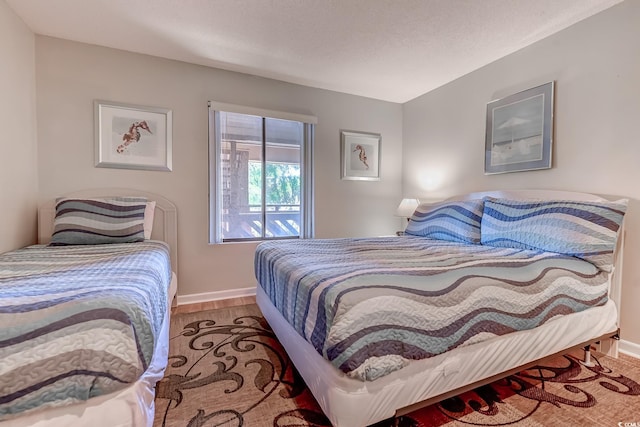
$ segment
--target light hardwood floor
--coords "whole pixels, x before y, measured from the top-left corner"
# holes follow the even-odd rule
[[[210,310],[234,306],[251,304],[255,304],[256,300],[255,296],[251,296],[247,297],[243,297],[198,303],[182,305],[172,308],[172,315],[185,313],[189,313]]]

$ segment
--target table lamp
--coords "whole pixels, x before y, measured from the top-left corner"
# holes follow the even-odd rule
[[[419,204],[419,200],[415,198],[404,198],[400,203],[396,211],[395,216],[403,217],[408,221],[413,214],[415,210]],[[398,235],[403,235],[404,231],[399,231],[395,233]],[[406,225],[403,220],[403,230]]]

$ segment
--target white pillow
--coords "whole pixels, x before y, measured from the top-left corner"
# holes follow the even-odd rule
[[[156,203],[155,201],[148,201],[145,208],[144,215],[144,221],[143,225],[144,231],[144,239],[150,239],[151,237],[153,225],[154,216]]]

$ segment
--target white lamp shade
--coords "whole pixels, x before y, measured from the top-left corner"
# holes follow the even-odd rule
[[[419,200],[415,198],[406,198],[401,201],[396,211],[396,216],[398,216],[406,218],[410,218],[419,204]]]

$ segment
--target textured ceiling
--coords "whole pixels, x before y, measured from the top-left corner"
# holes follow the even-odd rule
[[[5,0],[35,33],[50,36],[163,57],[337,91],[396,102],[405,102],[614,5],[622,0]]]

